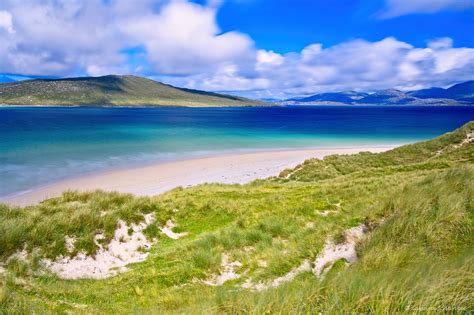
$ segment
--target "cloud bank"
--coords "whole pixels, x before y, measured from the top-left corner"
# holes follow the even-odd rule
[[[135,0],[91,0],[87,1],[71,0],[3,0],[0,5],[0,48],[0,72],[34,75],[73,76],[79,75],[130,74],[145,75],[176,85],[208,90],[233,92],[254,97],[280,97],[336,90],[373,90],[391,87],[406,89],[434,86],[441,86],[473,78],[474,68],[474,48],[454,48],[451,38],[432,39],[428,41],[425,47],[416,47],[391,37],[374,42],[357,39],[329,47],[314,43],[297,52],[282,54],[272,51],[259,49],[249,35],[235,31],[222,33],[215,19],[220,1],[211,1],[206,5],[200,5],[183,0]],[[391,6],[392,15],[422,9],[411,4],[424,1],[396,1],[399,7]],[[432,0],[443,6],[451,1]]]

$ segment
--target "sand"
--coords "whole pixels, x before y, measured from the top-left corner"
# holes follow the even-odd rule
[[[271,288],[275,288],[285,283],[293,281],[298,275],[304,272],[311,272],[311,264],[308,260],[304,260],[302,264],[298,267],[293,269],[286,274],[282,276],[272,280],[267,283],[260,282],[258,283],[253,283],[251,278],[249,278],[240,286],[245,289],[250,289],[256,291],[261,291],[266,290]]]
[[[275,288],[285,283],[293,281],[299,274],[306,272],[311,272],[318,278],[322,276],[331,269],[336,262],[344,258],[347,264],[351,264],[357,261],[356,244],[365,237],[366,226],[363,224],[345,231],[345,242],[340,244],[336,244],[333,239],[329,239],[326,243],[322,251],[318,255],[312,264],[308,259],[304,260],[301,265],[293,269],[289,273],[265,283],[263,282],[253,283],[252,279],[248,278],[241,286],[242,288],[257,291],[262,291],[271,288]]]
[[[145,221],[141,223],[128,225],[122,221],[118,222],[118,228],[115,232],[114,237],[106,247],[103,247],[98,241],[104,237],[102,233],[95,236],[95,243],[99,248],[94,257],[89,256],[82,252],[73,257],[65,257],[61,256],[53,261],[46,259],[41,260],[44,266],[59,277],[63,279],[103,279],[117,275],[118,273],[127,271],[127,265],[144,261],[148,256],[148,251],[157,240],[149,242],[142,231],[155,221],[154,213],[145,215]],[[132,233],[129,233],[129,229],[132,229]],[[69,240],[74,238],[68,236]]]
[[[221,271],[219,275],[212,275],[210,279],[203,281],[203,283],[212,286],[222,286],[226,281],[237,279],[242,276],[234,270],[242,267],[242,263],[238,261],[231,261],[229,255],[223,253],[221,264]]]
[[[167,236],[168,237],[175,240],[187,235],[188,235],[188,232],[176,233],[172,230],[176,225],[172,220],[168,220],[165,226],[161,228],[160,227],[161,232]]]
[[[320,276],[325,272],[329,271],[332,267],[338,260],[343,259],[350,264],[357,260],[356,245],[364,236],[365,230],[365,225],[361,225],[345,231],[345,242],[340,244],[335,244],[334,240],[328,241],[320,254],[319,254],[314,263],[313,273],[318,277]]]
[[[309,149],[297,150],[274,151],[226,155],[161,163],[139,167],[103,172],[72,179],[65,180],[37,188],[23,194],[2,198],[0,202],[22,206],[36,203],[45,199],[58,196],[66,190],[88,191],[98,189],[109,191],[115,191],[143,196],[149,196],[159,194],[180,186],[184,187],[207,183],[234,183],[243,184],[255,180],[277,175],[286,168],[292,168],[309,158],[321,158],[333,154],[354,154],[362,151],[381,152],[394,148],[386,146],[378,147],[344,148]]]

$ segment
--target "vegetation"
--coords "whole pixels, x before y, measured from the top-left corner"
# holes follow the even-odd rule
[[[137,106],[245,106],[266,105],[266,103],[229,95],[174,87],[148,79],[135,76],[122,76],[110,75],[101,77],[91,77],[64,79],[47,79],[33,80],[11,83],[0,84],[0,104],[17,105],[98,105]]]
[[[457,130],[430,141],[409,145],[384,153],[331,156],[321,160],[309,160],[292,170],[286,170],[278,177],[255,181],[246,185],[207,184],[185,189],[178,188],[170,192],[150,198],[96,191],[88,193],[66,192],[63,196],[24,208],[14,208],[4,205],[0,210],[0,258],[6,270],[0,276],[0,313],[142,313],[343,313],[348,312],[385,314],[410,312],[421,313],[474,313],[474,164],[473,121]],[[77,236],[74,254],[82,250],[92,255],[98,249],[92,238],[99,231],[111,238],[119,218],[129,223],[143,220],[143,215],[154,212],[158,222],[145,230],[146,236],[159,238],[146,261],[131,266],[129,271],[105,280],[63,280],[43,270],[39,262],[42,257],[52,258],[66,254],[64,235]],[[322,279],[309,272],[303,272],[292,281],[275,288],[256,292],[240,287],[248,279],[265,282],[284,275],[307,259],[313,261],[329,238],[340,240],[343,230],[364,223],[371,228],[366,238],[356,246],[359,260],[350,266],[340,260]],[[242,277],[225,282],[223,286],[208,286],[201,281],[219,272],[222,254],[242,263],[236,270]],[[167,238],[157,228],[171,218],[179,225],[175,230],[189,232],[188,236],[175,240]],[[29,254],[27,261],[8,258],[25,247]],[[330,215],[321,215],[329,209]]]

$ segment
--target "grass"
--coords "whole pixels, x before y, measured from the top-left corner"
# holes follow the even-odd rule
[[[458,146],[474,128],[473,122],[455,131],[430,141],[402,147],[385,153],[327,157],[323,161],[311,160],[274,178],[255,181],[246,185],[228,185],[210,184],[184,189],[179,189],[151,198],[96,191],[88,193],[67,192],[62,197],[48,200],[28,208],[11,208],[4,205],[0,211],[0,259],[7,271],[0,275],[0,313],[263,313],[402,313],[406,312],[433,313],[445,312],[464,313],[474,312],[474,248],[472,244],[474,221],[474,143]],[[156,213],[159,226],[171,218],[179,225],[176,230],[189,232],[188,236],[173,241],[160,234],[156,224],[146,230],[147,236],[159,238],[145,262],[132,265],[129,271],[105,280],[63,280],[42,271],[39,261],[43,256],[52,258],[65,254],[64,235],[77,236],[76,251],[83,250],[93,254],[97,247],[92,241],[94,234],[101,230],[110,239],[119,219],[129,222],[143,221],[143,214]],[[314,260],[328,238],[338,239],[344,230],[365,222],[374,227],[357,248],[359,260],[350,267],[340,260],[322,280],[309,273],[302,273],[293,281],[274,289],[258,292],[238,288],[249,276],[255,281],[269,281],[285,274],[306,259]],[[243,277],[226,283],[221,287],[209,287],[200,282],[219,271],[223,253],[243,263],[237,270]],[[29,253],[29,262],[7,258],[26,246]],[[320,215],[325,210],[335,211],[327,216]]]

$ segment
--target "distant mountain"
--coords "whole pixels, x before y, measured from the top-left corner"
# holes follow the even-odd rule
[[[474,81],[470,81],[458,84],[457,84],[447,89],[439,88],[435,87],[435,88],[426,89],[415,91],[408,92],[407,94],[414,97],[426,99],[427,98],[439,98],[452,99],[460,101],[474,102]]]
[[[0,75],[0,83],[8,83],[15,82],[17,81],[8,76],[4,75]]]
[[[350,103],[354,101],[362,98],[368,95],[367,93],[361,93],[353,91],[348,91],[346,92],[335,92],[323,93],[310,96],[301,98],[296,98],[290,99],[290,101],[309,102],[333,102]]]
[[[366,104],[407,104],[417,99],[408,95],[398,90],[394,89],[388,89],[386,90],[380,91],[369,95],[357,101],[357,103]]]
[[[259,98],[258,100],[265,102],[272,103],[278,103],[282,101],[281,99],[273,98]]]
[[[4,77],[0,77],[0,83],[9,83],[16,82],[16,80],[10,79],[12,78]]]
[[[474,81],[470,81],[458,84],[457,84],[447,89],[447,94],[448,98],[456,99],[460,101],[464,101],[474,103]]]
[[[446,96],[446,89],[435,87],[431,88],[414,91],[407,92],[406,94],[413,97],[422,98],[445,98]]]
[[[376,92],[371,94],[355,92],[336,92],[316,94],[308,97],[294,98],[281,102],[281,104],[292,105],[292,104],[325,105],[465,105],[474,104],[474,81],[469,81],[463,83],[457,84],[447,89],[436,87],[414,91],[406,92],[394,89],[389,89]]]
[[[63,79],[42,79],[0,84],[0,104],[19,105],[104,105],[130,106],[145,105],[156,106],[245,106],[266,105],[266,103],[235,96],[175,87],[145,78],[134,76],[125,76],[109,75],[101,77],[86,77]]]

